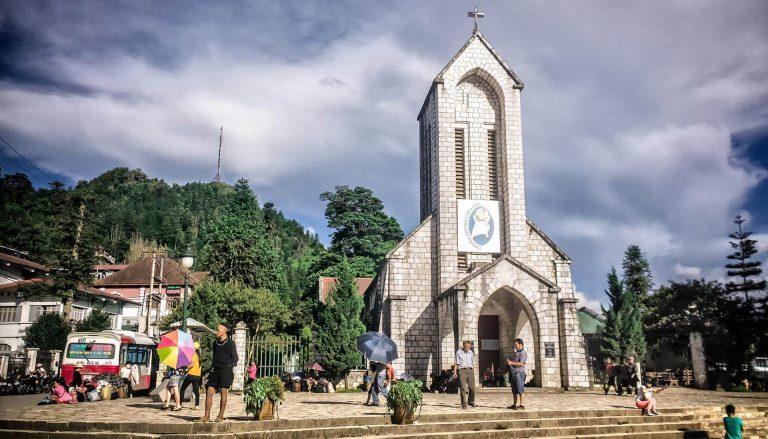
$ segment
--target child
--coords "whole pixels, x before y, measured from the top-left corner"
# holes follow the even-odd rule
[[[736,416],[735,415],[735,408],[732,404],[728,404],[725,408],[727,416],[723,418],[724,425],[725,431],[725,439],[742,439],[743,436],[744,426],[742,419]]]
[[[653,396],[653,390],[651,387],[641,386],[639,392],[639,394],[636,400],[636,407],[642,410],[641,411],[642,415],[653,416],[658,416],[660,413],[656,409],[656,400]]]

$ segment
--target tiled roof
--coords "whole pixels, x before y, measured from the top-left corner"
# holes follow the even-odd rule
[[[152,272],[152,256],[147,256],[131,264],[116,273],[99,280],[93,284],[98,287],[119,286],[149,286]],[[163,276],[165,285],[178,285],[180,286],[184,284],[184,277],[182,273],[190,273],[189,281],[191,285],[195,285],[208,276],[209,272],[190,272],[176,261],[168,258],[162,258],[163,264]],[[160,275],[160,265],[161,258],[157,258],[155,274],[157,279]]]
[[[49,285],[53,285],[53,280],[49,278],[44,279],[40,278],[32,278],[34,279],[20,280],[0,285],[0,291],[5,291],[16,292],[19,288],[38,283],[45,283]],[[95,288],[86,286],[82,284],[78,286],[78,292],[89,295],[103,297],[126,302],[132,302],[121,295],[99,290]]]
[[[106,271],[119,271],[124,269],[128,267],[130,265],[124,264],[106,264],[102,265],[95,265],[94,268],[95,270]]]
[[[25,267],[30,269],[43,271],[44,272],[48,272],[49,270],[47,267],[41,264],[21,258],[8,254],[4,253],[0,253],[0,261]]]
[[[338,279],[334,277],[319,277],[319,300],[324,304],[328,295],[335,287]],[[355,278],[356,286],[357,284],[358,293],[362,296],[373,281],[373,277],[361,277]]]

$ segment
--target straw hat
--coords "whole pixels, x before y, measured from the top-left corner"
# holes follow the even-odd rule
[[[76,370],[78,369],[82,369],[84,367],[84,363],[80,361],[76,363],[74,369]]]

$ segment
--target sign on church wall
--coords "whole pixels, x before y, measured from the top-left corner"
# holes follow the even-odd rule
[[[484,200],[474,200],[458,199],[458,251],[472,253],[500,253],[499,208],[498,201]]]

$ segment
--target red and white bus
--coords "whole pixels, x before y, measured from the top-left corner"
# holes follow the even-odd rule
[[[61,363],[61,375],[67,383],[71,382],[75,367],[79,364],[82,368],[80,372],[84,380],[103,373],[113,373],[119,375],[121,367],[129,362],[138,366],[140,378],[137,385],[133,386],[134,390],[150,389],[152,384],[151,379],[157,369],[156,344],[151,338],[144,334],[128,331],[109,330],[100,332],[80,332],[73,333],[68,336],[66,345]]]

